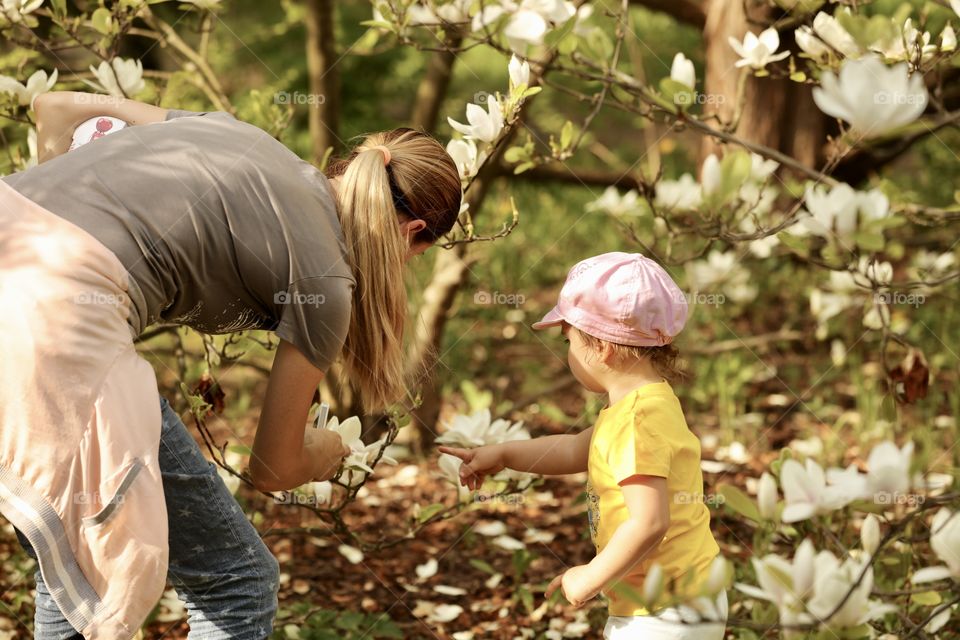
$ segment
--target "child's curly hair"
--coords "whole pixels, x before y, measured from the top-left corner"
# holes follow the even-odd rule
[[[661,346],[637,346],[625,345],[600,339],[574,327],[588,347],[598,352],[602,350],[605,344],[610,344],[613,349],[614,357],[620,362],[627,362],[631,360],[649,359],[658,374],[671,383],[679,383],[691,381],[694,375],[687,369],[679,351],[673,344],[669,344]]]

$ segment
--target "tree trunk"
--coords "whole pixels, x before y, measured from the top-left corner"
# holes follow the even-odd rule
[[[703,36],[707,64],[704,91],[707,102],[704,108],[704,115],[717,114],[723,122],[731,122],[735,114],[739,82],[745,82],[741,114],[735,133],[746,140],[767,146],[792,156],[805,165],[814,168],[821,164],[824,150],[822,146],[827,124],[826,118],[813,104],[811,88],[787,79],[756,78],[750,73],[734,66],[739,58],[727,41],[731,37],[741,40],[748,30],[757,31],[756,22],[770,20],[772,10],[766,6],[749,6],[742,0],[709,0]],[[701,160],[711,153],[718,153],[720,146],[716,140],[704,136],[700,150]],[[783,33],[782,49],[794,46],[790,35]],[[743,73],[749,74],[741,81]]]
[[[337,65],[334,16],[334,0],[306,0],[307,13],[306,24],[307,37],[306,43],[307,70],[309,79],[308,114],[309,130],[312,142],[314,163],[320,164],[328,148],[338,151],[342,146],[339,134],[340,89]]]
[[[421,80],[418,87],[411,120],[413,126],[432,133],[435,129],[441,106],[446,95],[452,76],[456,55],[453,51],[434,51],[429,54],[426,71]],[[446,40],[445,45],[453,49],[459,47],[462,41],[462,36],[456,34],[451,36]]]

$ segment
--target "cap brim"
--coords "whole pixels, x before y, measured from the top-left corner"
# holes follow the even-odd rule
[[[544,329],[561,325],[565,320],[555,306],[551,311],[546,314],[541,320],[533,324],[532,327],[535,330]]]

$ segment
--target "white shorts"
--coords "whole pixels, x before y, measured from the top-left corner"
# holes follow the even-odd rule
[[[609,616],[602,636],[606,640],[722,640],[726,623],[714,622],[706,622],[692,623],[689,614],[685,615],[677,608],[671,607],[659,611],[656,615],[636,616]],[[725,621],[728,613],[728,601],[726,592],[721,592],[716,599],[715,604],[721,619]]]

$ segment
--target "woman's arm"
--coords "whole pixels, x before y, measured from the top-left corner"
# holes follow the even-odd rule
[[[343,458],[349,451],[342,443],[339,435],[331,431],[307,426],[309,410],[317,387],[324,374],[316,367],[291,343],[281,340],[272,366],[265,398],[256,433],[249,466],[251,478],[255,486],[262,491],[288,490],[314,480],[328,479],[335,474]]]
[[[463,462],[460,469],[461,482],[468,488],[479,489],[486,476],[496,473],[506,467],[514,470],[545,475],[563,475],[586,471],[589,448],[593,426],[578,434],[569,434],[546,436],[529,440],[513,441],[471,449],[451,447],[439,447],[440,452],[459,457]]]
[[[83,122],[95,116],[109,116],[123,120],[132,126],[161,121],[165,119],[168,109],[124,98],[81,92],[55,91],[42,94],[36,98],[34,105],[37,122],[38,162],[43,162],[66,152],[69,148],[75,128]]]

